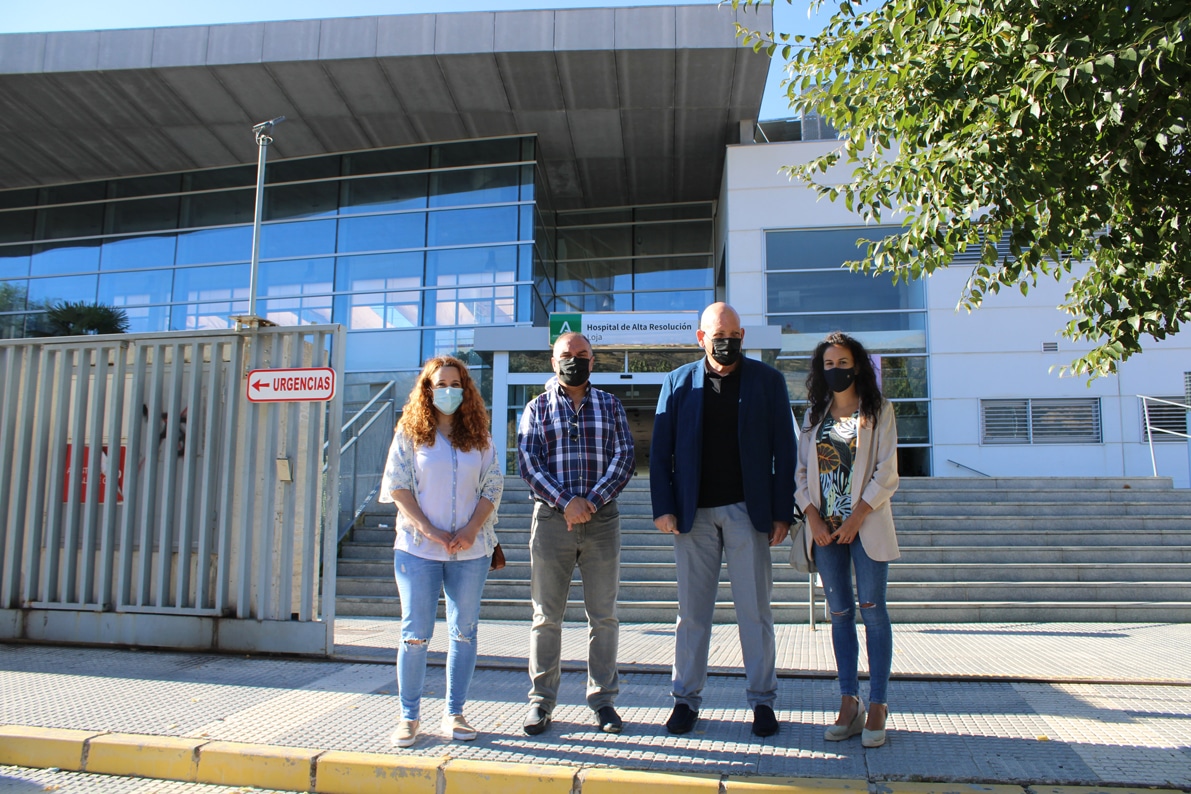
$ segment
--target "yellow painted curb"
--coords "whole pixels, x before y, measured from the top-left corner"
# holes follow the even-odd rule
[[[447,794],[463,793],[470,794],[570,794],[578,768],[558,765],[528,764],[451,760],[442,769],[445,779]]]
[[[1037,794],[1182,794],[1181,790],[1173,789],[1153,789],[1142,786],[1136,787],[1091,787],[1069,786],[1051,786],[1047,787],[1035,786],[1030,786],[1031,791]]]
[[[317,758],[315,791],[321,794],[375,794],[398,791],[402,794],[436,794],[438,769],[445,759],[342,751],[328,751]]]
[[[829,794],[833,792],[846,792],[868,794],[868,784],[867,780],[853,779],[776,778],[770,777],[727,777],[724,783],[727,794],[762,794],[768,792],[786,794]]]
[[[627,791],[638,792],[666,792],[666,794],[718,794],[721,775],[680,774],[636,771],[614,769],[587,769],[580,774],[582,794],[623,794]]]
[[[12,725],[0,726],[0,764],[5,764],[35,768],[55,768],[77,772],[83,768],[84,747],[88,739],[102,735],[104,732]]]
[[[907,782],[885,782],[877,784],[878,794],[1022,794],[1022,787],[1013,785],[962,783],[929,783]]]
[[[198,763],[197,749],[210,741],[205,739],[186,738],[129,734],[106,734],[89,740],[85,772],[191,782],[195,780]]]
[[[315,760],[323,751],[318,750],[222,741],[205,744],[200,750],[196,782],[306,792],[310,790]]]

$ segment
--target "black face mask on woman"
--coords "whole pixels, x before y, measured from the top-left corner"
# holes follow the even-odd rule
[[[585,384],[589,379],[591,359],[586,358],[564,358],[558,360],[558,378],[565,386],[576,387]]]
[[[846,368],[837,368],[824,370],[824,380],[833,393],[839,393],[845,391],[851,386],[855,379],[856,371],[856,367]]]
[[[714,360],[722,366],[732,366],[740,359],[742,340],[739,338],[716,338],[712,340],[712,350],[711,355]]]

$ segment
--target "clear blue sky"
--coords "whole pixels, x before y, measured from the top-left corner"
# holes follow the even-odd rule
[[[172,26],[415,13],[512,10],[520,9],[670,5],[684,0],[443,0],[437,3],[411,0],[307,0],[58,0],[54,2],[37,2],[33,0],[0,0],[0,33],[111,29]],[[812,33],[821,28],[826,16],[820,15],[808,20],[809,0],[777,1],[774,7],[775,29],[792,33]],[[764,119],[784,117],[787,105],[779,85],[782,75],[779,62],[772,65],[760,116]],[[685,0],[689,4],[700,0]],[[713,4],[717,0],[702,0]]]

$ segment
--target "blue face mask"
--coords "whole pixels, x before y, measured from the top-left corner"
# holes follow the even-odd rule
[[[435,407],[444,414],[449,415],[453,414],[460,406],[463,400],[463,389],[455,387],[441,387],[433,389],[433,402]]]

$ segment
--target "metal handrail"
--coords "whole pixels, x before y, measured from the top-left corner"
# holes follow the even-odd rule
[[[390,381],[383,386],[369,401],[349,418],[340,429],[340,461],[347,461],[346,453],[352,451],[351,482],[349,493],[343,493],[344,485],[341,478],[339,485],[341,491],[340,500],[340,516],[351,515],[339,523],[337,540],[341,542],[356,521],[379,491],[381,476],[383,472],[383,455],[375,463],[379,465],[379,471],[365,473],[374,484],[362,498],[357,492],[357,484],[360,478],[358,442],[386,412],[391,405],[395,410],[395,381]],[[324,443],[324,458],[329,449],[330,439]],[[350,432],[351,437],[344,443],[342,437]],[[366,415],[368,421],[360,422]]]
[[[960,468],[965,469],[983,477],[990,478],[993,476],[986,473],[951,459],[947,459],[947,462]]]
[[[1153,474],[1154,478],[1158,476],[1153,441],[1155,432],[1162,433],[1191,440],[1191,435],[1163,428],[1155,427],[1150,423],[1149,402],[1153,402],[1182,408],[1191,414],[1191,406],[1184,403],[1139,394],[1138,396],[1143,402],[1143,411]]]

